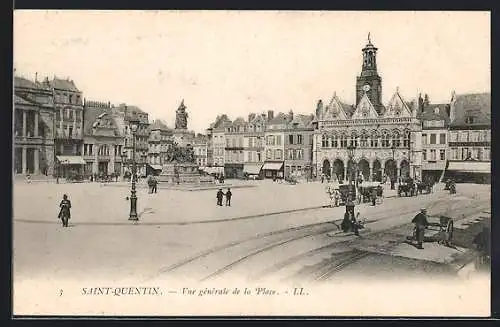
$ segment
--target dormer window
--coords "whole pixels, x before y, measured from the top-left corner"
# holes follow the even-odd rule
[[[434,108],[434,112],[437,116],[439,113],[439,108],[437,107]]]

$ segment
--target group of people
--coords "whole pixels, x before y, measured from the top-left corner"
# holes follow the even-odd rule
[[[227,206],[231,206],[231,203],[232,193],[230,188],[228,188],[225,194],[222,190],[223,189],[219,189],[216,196],[217,202],[217,206],[223,206],[223,198],[225,197],[226,199],[226,201],[225,205]]]

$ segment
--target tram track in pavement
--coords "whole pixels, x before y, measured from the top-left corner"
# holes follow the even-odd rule
[[[289,244],[296,241],[310,237],[318,236],[332,231],[339,230],[339,226],[335,223],[342,221],[338,220],[336,221],[324,222],[293,227],[256,235],[245,239],[224,244],[201,252],[165,268],[161,268],[156,275],[148,279],[152,279],[162,274],[174,273],[178,270],[198,261],[205,259],[217,253],[255,241],[263,240],[266,242],[253,247],[242,256],[239,256],[234,260],[211,273],[200,280],[205,281],[210,280],[220,276],[252,258],[275,248]],[[318,253],[332,247],[349,241],[341,241],[336,243],[321,247],[292,258],[288,258],[285,262],[291,263],[299,261],[301,258]],[[364,234],[364,237],[374,235],[378,233],[386,233],[399,228],[407,224],[399,224],[382,231],[375,231]],[[428,207],[438,205],[442,202],[448,202],[449,198],[440,199],[427,205]],[[391,217],[415,212],[414,208],[403,212],[399,212]],[[361,257],[355,256],[354,258],[348,257],[347,263],[359,260]],[[273,271],[282,266],[288,265],[282,262],[268,271]],[[392,209],[377,212],[377,214],[392,212]],[[346,263],[341,263],[336,269],[346,266]],[[299,235],[288,235],[299,232]],[[464,210],[461,207],[454,210]],[[279,237],[274,240],[273,237]],[[333,229],[332,225],[336,226]]]

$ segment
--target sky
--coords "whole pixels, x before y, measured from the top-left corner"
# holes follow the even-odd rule
[[[14,66],[17,75],[34,79],[36,72],[39,80],[46,76],[72,79],[87,99],[138,106],[149,114],[150,120],[162,119],[172,128],[175,118],[175,111],[183,98],[189,114],[188,128],[202,133],[219,114],[226,113],[230,118],[247,117],[250,112],[265,112],[269,110],[309,114],[314,112],[318,98],[328,102],[334,93],[347,103],[354,104],[356,76],[361,72],[362,51],[370,31],[372,44],[378,48],[377,63],[382,80],[383,103],[387,104],[397,88],[408,102],[420,92],[428,94],[432,103],[448,102],[452,93],[490,92],[490,12],[357,12],[189,11],[38,11],[16,10],[14,14]]]

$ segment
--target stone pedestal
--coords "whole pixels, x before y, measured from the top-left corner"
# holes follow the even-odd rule
[[[201,182],[202,177],[198,170],[198,165],[193,163],[167,163],[162,166],[162,171],[158,177],[159,183],[164,182],[174,184],[197,184]]]

